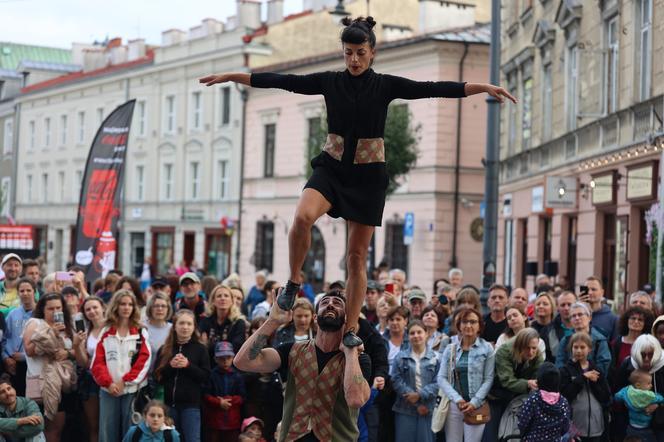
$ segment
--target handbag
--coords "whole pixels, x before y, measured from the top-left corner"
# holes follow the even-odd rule
[[[476,409],[471,412],[464,414],[464,423],[470,425],[480,425],[485,424],[489,422],[491,418],[490,408],[489,404],[486,400],[480,407]]]
[[[432,419],[431,428],[434,433],[437,433],[442,430],[448,415],[450,400],[441,388],[439,389],[437,400],[437,404],[432,414]],[[452,347],[452,351],[450,353],[448,377],[448,382],[452,384],[452,374],[454,370],[454,365],[456,349],[455,345],[451,343]]]
[[[25,396],[29,399],[39,402],[43,401],[42,400],[43,378],[39,375],[35,376],[26,376],[26,392]]]

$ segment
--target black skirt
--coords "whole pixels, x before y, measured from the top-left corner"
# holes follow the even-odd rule
[[[311,188],[320,192],[331,205],[328,215],[334,218],[340,218],[366,225],[381,226],[388,182],[385,163],[376,163],[345,165],[329,156],[325,151],[310,161],[313,171],[304,188]]]

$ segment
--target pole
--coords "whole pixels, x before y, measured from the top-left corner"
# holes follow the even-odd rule
[[[500,103],[490,95],[487,99],[488,107],[485,170],[485,206],[483,248],[483,273],[482,278],[481,301],[485,308],[488,297],[488,289],[495,282],[497,245],[497,217],[498,195],[498,184],[500,120]],[[496,85],[500,83],[500,27],[501,17],[500,0],[492,0],[490,59],[490,83]]]
[[[662,210],[664,209],[664,187],[661,182],[662,177],[664,177],[664,150],[662,150],[659,166],[660,166],[660,183],[658,191],[658,197],[659,207],[658,212],[656,215],[657,235],[656,268],[656,298],[660,303],[663,298],[662,281],[662,267],[664,264],[662,254],[662,246],[664,241],[663,222]],[[664,137],[655,139],[655,145],[664,143]]]
[[[240,88],[236,83],[236,87],[240,95],[242,102],[242,121],[240,153],[240,171],[239,186],[238,209],[238,217],[236,225],[236,240],[235,261],[234,270],[235,268],[235,273],[240,274],[241,247],[241,235],[243,227],[242,221],[243,199],[244,170],[245,152],[246,122],[246,111],[248,96],[248,92],[247,87]]]
[[[127,174],[127,157],[125,154],[125,160],[123,176],[123,182],[121,196],[121,202],[120,219],[118,223],[117,259],[116,266],[125,271],[124,264],[124,260],[126,257],[124,246],[124,242],[126,239],[126,234],[125,229],[127,228],[125,220],[126,220],[126,204]],[[125,102],[129,101],[130,93],[130,78],[125,78]],[[134,271],[130,257],[129,262],[129,274],[133,275]]]

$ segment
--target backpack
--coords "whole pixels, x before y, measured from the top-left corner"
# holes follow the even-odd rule
[[[132,437],[131,442],[140,442],[141,439],[144,434],[143,430],[140,426],[136,426],[136,430],[133,434]],[[170,429],[165,429],[163,430],[162,431],[164,436],[164,440],[167,442],[171,442],[173,441],[172,430]]]

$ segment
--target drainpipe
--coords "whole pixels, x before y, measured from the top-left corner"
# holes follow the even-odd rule
[[[451,259],[449,263],[450,267],[454,268],[458,266],[457,253],[457,243],[458,217],[460,194],[459,190],[460,186],[460,165],[461,143],[462,100],[458,99],[457,103],[456,136],[455,178],[454,195],[453,228],[452,246]],[[464,51],[459,62],[459,70],[458,81],[463,81],[464,69],[464,62],[469,50],[469,44],[464,41]]]
[[[11,189],[11,195],[6,196],[9,202],[11,209],[9,213],[12,219],[16,222],[16,205],[18,181],[18,160],[20,140],[20,128],[21,106],[21,102],[15,104],[14,109],[15,116],[14,116],[13,139],[12,156],[13,162],[12,166]],[[22,77],[21,84],[21,89],[27,87],[27,79],[30,73],[26,71],[21,72]],[[13,99],[17,100],[18,96]]]
[[[238,210],[238,217],[236,225],[237,238],[236,239],[235,264],[235,273],[240,274],[241,244],[241,234],[243,227],[242,221],[243,201],[244,170],[245,154],[246,121],[246,111],[248,96],[248,92],[247,87],[239,87],[236,82],[235,85],[240,95],[242,102],[242,126],[241,135],[240,158],[240,172],[239,187]]]

